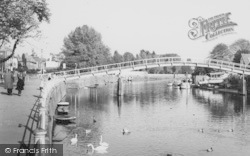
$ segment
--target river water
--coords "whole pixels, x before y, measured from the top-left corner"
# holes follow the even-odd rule
[[[64,151],[65,155],[97,155],[120,156],[162,156],[171,155],[198,156],[204,155],[221,156],[250,156],[250,103],[248,104],[246,99],[236,94],[223,93],[197,89],[177,89],[167,86],[167,83],[163,81],[147,81],[141,82],[124,83],[124,94],[120,99],[116,95],[116,85],[112,84],[101,86],[96,89],[91,89],[69,90],[65,100],[71,103],[69,112],[77,117],[75,124],[65,125],[69,136],[65,142]],[[100,136],[103,135],[103,141],[109,143],[109,147],[106,154],[100,154],[95,151],[92,153],[91,147],[87,148],[87,144],[92,143],[94,147],[99,146]],[[70,146],[70,140],[76,132],[78,135],[78,146]],[[126,127],[132,133],[123,135],[122,129]],[[205,151],[210,147],[214,148],[212,152]],[[85,129],[91,129],[90,133],[86,135]],[[92,122],[95,117],[96,123]]]

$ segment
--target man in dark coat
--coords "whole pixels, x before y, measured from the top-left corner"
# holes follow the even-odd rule
[[[8,95],[12,95],[13,85],[14,81],[14,77],[12,72],[11,72],[9,68],[6,73],[4,75],[4,79],[5,85],[4,86],[6,90],[7,88]]]
[[[23,70],[20,70],[17,75],[18,80],[17,83],[16,90],[18,90],[18,95],[21,96],[21,93],[24,88],[24,75],[22,71]]]

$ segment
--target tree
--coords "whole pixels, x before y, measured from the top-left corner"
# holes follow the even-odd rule
[[[214,59],[222,60],[227,61],[232,61],[233,57],[233,53],[231,53],[231,52],[226,44],[222,43],[218,44],[217,44],[210,53],[210,54],[209,58]]]
[[[139,59],[147,59],[147,55],[146,51],[142,49],[139,54]]]
[[[115,50],[113,57],[113,59],[114,63],[118,63],[123,62],[123,56],[118,53],[120,52],[116,51]]]
[[[75,63],[77,63],[79,68],[80,67],[87,67],[106,64],[111,62],[111,55],[108,47],[104,45],[101,38],[101,34],[96,31],[92,28],[91,28],[86,25],[81,26],[83,27],[78,27],[73,31],[66,37],[64,39],[64,43],[62,52],[65,54],[65,61],[64,61],[70,68],[75,67]]]
[[[163,57],[181,57],[177,54],[173,53],[169,53],[161,55]]]
[[[14,55],[16,49],[18,44],[22,41],[29,37],[36,37],[38,33],[39,24],[43,22],[44,21],[49,22],[49,18],[50,14],[48,9],[47,6],[46,0],[1,0],[0,3],[0,11],[1,9],[0,18],[0,49],[4,49],[4,47],[8,46],[12,44],[13,44],[12,50],[11,54],[3,59],[0,60],[0,64],[1,63],[6,61]]]
[[[240,39],[234,42],[234,43],[230,45],[230,51],[234,54],[238,52],[239,51],[250,51],[250,42],[248,40],[244,39]]]
[[[236,52],[234,56],[233,62],[238,63],[240,63],[240,61],[243,53],[244,54],[250,54],[250,51],[248,50],[240,50]]]
[[[162,68],[164,69],[163,70],[165,74],[172,74],[173,72],[172,71],[172,67],[170,66],[166,66]]]
[[[135,59],[134,55],[133,54],[129,52],[125,52],[123,56],[125,62],[128,61],[134,61]]]
[[[173,66],[172,68],[172,72],[175,73],[177,69],[176,66]]]
[[[157,56],[157,55],[154,50],[152,53],[152,58],[156,58]]]
[[[240,63],[241,58],[241,54],[250,54],[250,42],[248,40],[242,39],[240,39],[236,41],[230,46],[230,49],[234,54],[233,62]]]
[[[192,74],[195,75],[204,75],[209,73],[213,71],[215,71],[211,68],[198,67],[197,66]]]
[[[190,66],[182,66],[181,69],[181,73],[183,74],[187,74],[185,73],[191,74],[193,72]]]

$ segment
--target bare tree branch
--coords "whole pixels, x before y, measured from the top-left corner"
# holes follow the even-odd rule
[[[2,63],[6,61],[12,57],[15,53],[16,48],[20,40],[21,39],[17,39],[14,44],[12,51],[12,53],[8,56],[5,58],[0,60],[0,63]]]
[[[3,39],[2,42],[0,46],[0,50],[2,46],[3,46],[4,42],[4,41]]]

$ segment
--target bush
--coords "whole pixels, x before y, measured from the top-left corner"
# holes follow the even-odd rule
[[[28,69],[27,72],[27,74],[37,74],[39,70],[37,69]]]

